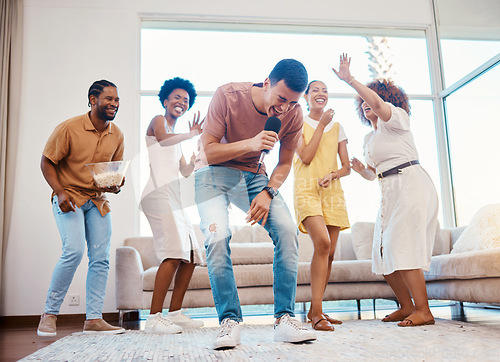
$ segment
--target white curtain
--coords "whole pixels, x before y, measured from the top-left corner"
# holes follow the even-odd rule
[[[15,150],[17,139],[20,108],[20,100],[22,57],[22,38],[23,0],[0,0],[0,120],[0,304],[3,300],[3,273],[5,253],[9,234],[9,228],[11,216],[13,188],[14,184]]]

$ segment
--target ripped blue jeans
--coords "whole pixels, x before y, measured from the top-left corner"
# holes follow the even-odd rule
[[[253,173],[236,169],[219,166],[208,166],[196,171],[195,176],[195,198],[201,219],[200,226],[205,236],[205,244],[209,277],[213,296],[218,315],[219,321],[228,318],[237,321],[242,321],[242,314],[231,260],[230,256],[231,252],[229,244],[231,237],[229,222],[228,207],[231,202],[243,211],[247,213],[251,202],[269,182],[267,176],[260,174],[255,177]],[[273,265],[274,283],[273,287],[274,299],[274,316],[278,318],[287,313],[294,317],[295,296],[297,280],[298,250],[297,228],[282,196],[278,194],[271,202],[269,214],[265,227],[273,241],[274,247],[274,261]]]

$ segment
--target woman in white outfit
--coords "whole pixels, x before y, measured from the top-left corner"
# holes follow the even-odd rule
[[[159,94],[160,101],[165,109],[165,114],[155,116],[148,126],[146,138],[150,164],[150,177],[141,197],[141,207],[149,222],[152,230],[156,255],[162,261],[156,275],[150,313],[144,330],[149,333],[181,333],[183,327],[201,327],[203,322],[194,320],[180,312],[182,302],[196,264],[202,262],[202,254],[192,225],[183,209],[180,192],[179,171],[186,178],[193,172],[195,156],[194,153],[187,164],[180,147],[180,143],[201,133],[200,113],[195,115],[188,134],[174,134],[174,128],[178,119],[194,104],[196,92],[192,83],[177,77],[164,82]],[[168,314],[166,317],[162,315],[163,303],[175,274],[175,281]]]
[[[410,128],[409,114],[410,108],[408,98],[405,92],[391,81],[382,79],[373,81],[365,86],[357,81],[350,73],[350,60],[345,53],[340,58],[339,70],[332,69],[338,77],[349,84],[358,94],[358,113],[362,121],[372,127],[373,131],[366,135],[364,142],[364,155],[367,165],[353,157],[352,168],[367,180],[378,178],[382,195],[380,208],[375,225],[373,250],[372,255],[374,273],[382,274],[394,292],[401,308],[381,319],[386,322],[399,321],[398,325],[402,327],[434,324],[434,319],[429,307],[423,270],[429,270],[433,246],[437,225],[438,200],[436,191],[431,179],[419,163],[418,155]]]

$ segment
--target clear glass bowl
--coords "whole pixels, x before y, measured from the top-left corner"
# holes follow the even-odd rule
[[[121,185],[123,181],[126,171],[129,165],[130,161],[116,161],[108,162],[92,163],[84,165],[88,168],[92,175],[95,183],[97,187],[102,188],[107,188]]]

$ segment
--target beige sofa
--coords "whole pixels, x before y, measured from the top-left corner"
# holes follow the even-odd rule
[[[449,230],[441,230],[436,237],[430,271],[425,273],[429,298],[434,299],[481,303],[500,303],[500,249],[470,252],[458,254],[450,254],[453,245],[464,228],[456,228]],[[325,292],[324,300],[394,299],[394,294],[382,277],[371,272],[371,260],[366,259],[370,254],[373,231],[373,223],[355,223],[350,231],[341,233],[329,282]],[[233,237],[231,241],[232,259],[241,305],[273,304],[272,274],[273,245],[266,231],[260,225],[233,228]],[[159,262],[153,250],[152,237],[133,237],[125,240],[124,245],[116,249],[116,301],[121,324],[124,313],[142,309],[149,309],[152,296],[154,281]],[[185,308],[210,307],[214,305],[206,266],[198,266],[195,270],[183,304]],[[307,302],[311,300],[310,283],[310,263],[312,252],[312,243],[307,235],[299,233],[299,260],[296,297],[296,302]],[[163,307],[168,308],[171,293],[168,294]],[[203,239],[203,235],[196,225],[199,238]]]

